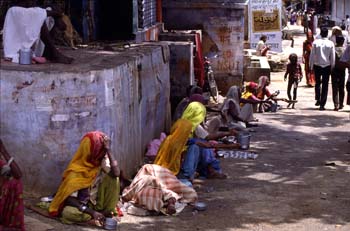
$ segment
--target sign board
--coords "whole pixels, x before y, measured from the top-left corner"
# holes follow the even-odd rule
[[[266,35],[268,39],[267,40],[266,44],[271,46],[271,51],[280,52],[282,51],[282,26],[281,20],[282,0],[249,0],[249,26],[250,48],[255,49],[261,35]]]

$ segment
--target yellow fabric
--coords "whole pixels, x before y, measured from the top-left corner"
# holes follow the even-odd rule
[[[251,92],[246,90],[246,91],[243,92],[241,96],[242,99],[248,99],[254,94]],[[244,105],[244,103],[240,103],[240,106],[243,107]]]
[[[183,119],[178,119],[172,127],[169,135],[161,144],[156,157],[154,163],[168,169],[175,175],[179,173],[181,162],[181,155],[184,149],[192,129],[192,124],[190,121]]]
[[[49,213],[54,216],[58,215],[59,210],[62,204],[66,198],[74,192],[79,190],[85,188],[89,187],[93,182],[97,174],[100,169],[100,166],[96,166],[89,162],[90,152],[91,143],[89,138],[85,137],[81,142],[79,147],[73,158],[66,169],[63,174],[63,178],[59,188],[53,200],[50,205],[49,209]]]
[[[191,136],[192,138],[194,132],[198,125],[204,121],[206,114],[206,109],[204,105],[198,102],[193,102],[188,105],[183,113],[181,118],[189,121],[192,123]]]

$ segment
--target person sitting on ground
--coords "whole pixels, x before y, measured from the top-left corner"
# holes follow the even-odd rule
[[[200,94],[200,96],[203,92],[202,88],[201,88],[197,86],[190,85],[186,90],[186,97],[182,99],[178,105],[177,105],[173,116],[172,117],[173,122],[177,121],[182,115],[183,112],[190,102],[190,97],[194,94]]]
[[[290,63],[287,64],[287,69],[284,76],[284,81],[286,81],[288,76],[288,82],[287,91],[288,99],[291,100],[293,99],[294,101],[297,99],[297,93],[298,83],[301,82],[303,76],[301,66],[298,62],[298,58],[296,54],[292,53],[289,57]],[[295,108],[295,103],[289,103],[287,107],[289,108],[290,106],[291,104],[293,109]],[[291,96],[291,90],[293,86],[293,98]]]
[[[78,223],[91,221],[91,224],[101,225],[106,217],[113,217],[116,213],[116,206],[119,199],[120,186],[118,177],[120,172],[117,162],[110,151],[110,140],[108,136],[99,131],[93,131],[85,134],[81,141],[78,149],[64,172],[61,183],[49,207],[49,214],[54,217],[60,216],[63,223]]]
[[[171,129],[171,133],[167,137],[162,143],[159,149],[154,163],[167,168],[170,170],[181,179],[189,179],[191,182],[194,178],[197,170],[200,176],[210,178],[224,178],[227,176],[222,173],[219,162],[215,157],[212,148],[238,148],[240,144],[214,144],[208,141],[217,139],[225,136],[236,135],[237,131],[233,129],[229,131],[210,134],[200,124],[204,121],[206,114],[206,110],[203,104],[199,102],[191,102],[184,112],[181,119],[175,122]]]
[[[196,191],[192,188],[180,182],[172,172],[166,168],[155,164],[145,164],[139,171],[129,186],[123,190],[122,196],[122,200],[126,202],[131,202],[137,206],[144,208],[151,211],[161,212],[164,214],[171,215],[176,213],[175,202],[186,203],[192,203],[196,202],[198,197]]]
[[[271,93],[268,88],[270,81],[268,77],[266,76],[261,76],[258,81],[257,98],[261,100],[262,101],[259,105],[258,113],[259,112],[271,111],[273,105],[277,105],[277,98],[278,92],[274,93]],[[266,96],[267,98],[264,97]]]
[[[229,90],[226,95],[224,102],[221,108],[221,114],[213,118],[207,122],[208,132],[214,132],[219,130],[220,128],[225,127],[233,128],[239,131],[245,130],[249,124],[249,122],[255,121],[253,114],[253,109],[252,104],[246,104],[242,107],[240,107],[241,96],[241,92],[239,86],[231,86]]]
[[[23,188],[21,178],[22,174],[20,169],[14,160],[10,155],[5,148],[2,141],[0,139],[0,173],[1,171],[0,180],[0,230],[14,230],[23,231],[25,230],[24,223],[24,215],[23,192]]]
[[[241,96],[240,105],[242,107],[244,107],[245,104],[250,104],[254,107],[260,103],[264,102],[258,98],[257,99],[256,93],[258,88],[258,84],[254,82],[249,82],[245,87],[245,89],[242,94]]]
[[[50,29],[52,29],[54,25],[64,31],[66,27],[62,19],[62,13],[52,10],[48,10],[38,7],[31,7],[27,8],[18,6],[10,7],[6,14],[3,32],[4,57],[16,63],[19,63],[19,49],[29,49],[33,50],[35,60],[39,62],[45,62],[37,58],[43,56],[52,62],[68,64],[72,63],[73,59],[62,54],[55,46],[52,38],[50,34]],[[29,27],[27,22],[31,22]]]
[[[260,39],[256,47],[256,55],[259,56],[266,56],[268,51],[269,49],[270,51],[270,46],[268,46],[266,45],[267,37],[266,35],[261,35]]]

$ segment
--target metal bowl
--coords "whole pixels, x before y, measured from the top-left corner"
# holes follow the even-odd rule
[[[196,202],[194,205],[195,209],[199,211],[203,211],[206,210],[207,206],[206,203],[202,202]]]

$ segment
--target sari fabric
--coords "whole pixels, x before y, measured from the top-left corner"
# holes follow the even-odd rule
[[[240,115],[241,108],[240,107],[239,100],[240,102],[239,87],[237,86],[231,86],[229,90],[226,95],[226,98],[221,109],[221,111],[225,118],[226,122],[227,123],[231,122],[233,119],[229,114],[230,104],[231,102],[234,106],[234,108],[233,110],[235,115],[238,116]]]
[[[183,119],[178,119],[172,127],[169,135],[161,144],[156,157],[154,163],[168,169],[175,175],[179,173],[181,162],[181,155],[185,148],[187,141],[192,129],[192,124],[190,121]]]
[[[132,202],[149,210],[153,210],[158,212],[161,211],[165,204],[168,199],[173,198],[182,203],[191,203],[197,201],[198,197],[196,191],[192,188],[182,183],[167,169],[157,165],[147,164],[140,169],[135,177],[132,182],[131,185],[124,189],[122,196],[123,200]]]
[[[100,169],[101,162],[105,152],[103,149],[103,139],[105,135],[101,132],[95,131],[86,134],[83,138],[78,149],[73,158],[64,172],[62,180],[58,190],[54,198],[49,207],[49,212],[51,216],[55,216],[59,215],[61,209],[66,198],[74,192],[84,188],[87,188],[92,185]]]
[[[307,35],[307,39],[303,42],[303,54],[304,62],[305,66],[304,67],[306,79],[306,82],[308,86],[314,86],[315,84],[315,80],[314,71],[312,70],[310,70],[310,64],[309,66],[310,59],[310,55],[312,47],[313,41],[314,41],[313,37],[312,32],[309,31]]]
[[[23,192],[22,181],[13,177],[7,178],[4,177],[2,184],[0,187],[0,219],[1,217],[0,224],[6,228],[15,228],[19,230],[24,230],[24,215]],[[7,163],[3,162],[5,161],[0,160],[0,168]],[[0,228],[1,230],[1,225]]]
[[[188,105],[183,113],[181,118],[190,121],[192,124],[192,130],[191,138],[193,135],[193,133],[199,124],[203,122],[205,118],[206,114],[206,109],[204,105],[198,102],[193,102]]]

